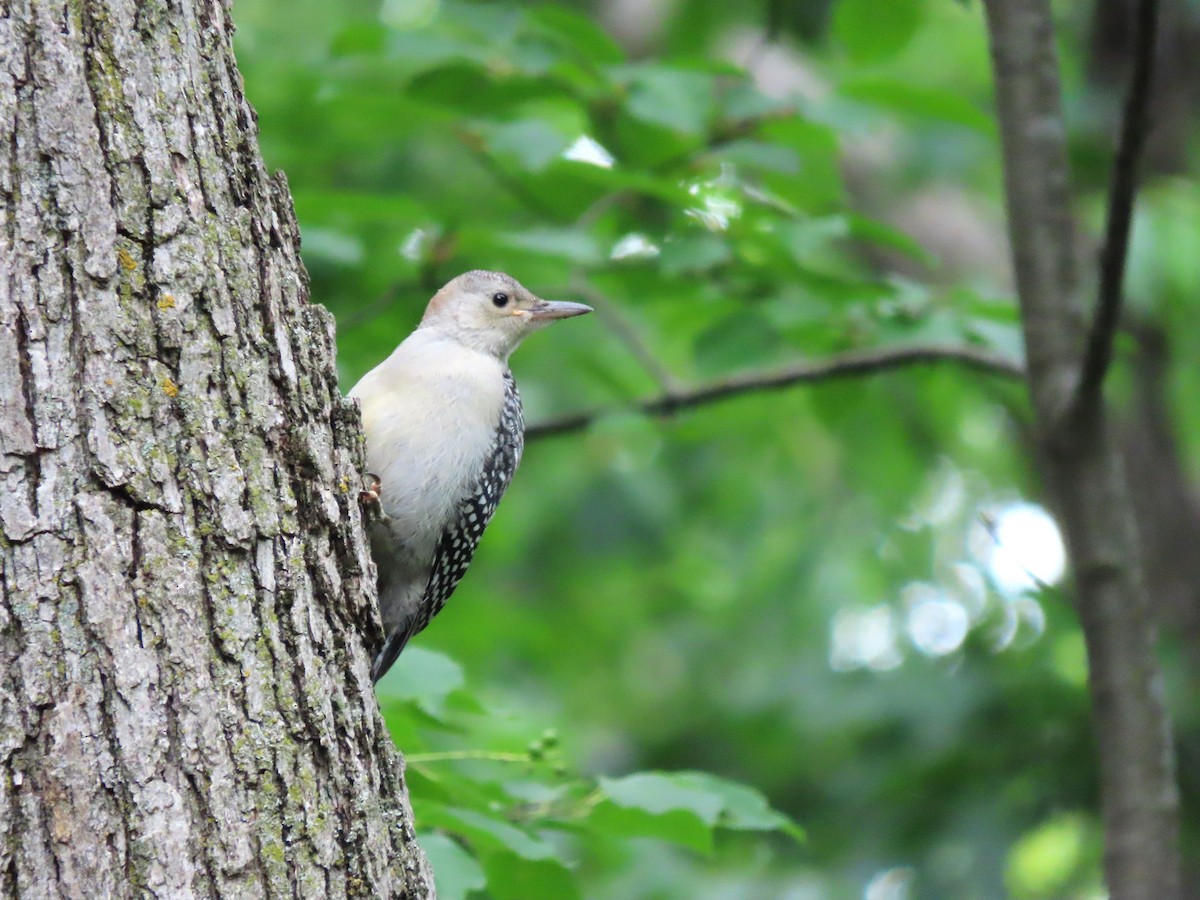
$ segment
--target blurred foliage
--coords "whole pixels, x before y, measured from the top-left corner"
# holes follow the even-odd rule
[[[658,421],[623,412],[635,398],[744,370],[860,349],[926,343],[1020,353],[1018,324],[1007,275],[986,40],[979,5],[935,0],[748,5],[702,2],[536,4],[445,0],[235,0],[238,53],[269,165],[286,170],[297,206],[314,298],[337,314],[343,383],[347,388],[413,328],[430,293],[466,268],[502,268],[544,296],[587,300],[598,312],[534,338],[513,357],[529,423],[588,407],[612,410],[583,432],[530,443],[522,468],[454,599],[378,688],[386,718],[406,756],[417,824],[444,898],[957,898],[1099,897],[1100,848],[1083,645],[1067,599],[1051,585],[1013,578],[996,545],[1005,512],[1036,492],[1022,440],[1027,414],[1022,385],[944,365],[756,394]],[[1131,291],[1167,324],[1187,321],[1198,291],[1196,185],[1179,182],[1150,191],[1139,222]],[[1085,219],[1102,211],[1104,135],[1077,135]],[[1180,367],[1171,384],[1187,448],[1200,443],[1195,367]],[[1080,10],[1063,19],[1069,105],[1085,104]],[[977,255],[955,265],[956,240]],[[1196,709],[1176,709],[1177,719],[1197,725]],[[1200,351],[1192,328],[1180,351]]]

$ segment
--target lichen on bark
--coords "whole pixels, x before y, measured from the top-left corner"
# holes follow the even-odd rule
[[[7,896],[429,896],[431,877],[414,839],[401,765],[373,698],[366,648],[379,639],[372,567],[356,503],[362,448],[356,412],[342,400],[336,381],[332,321],[309,300],[287,183],[265,172],[231,48],[228,9],[222,0],[13,2],[0,5],[0,595],[0,894]]]

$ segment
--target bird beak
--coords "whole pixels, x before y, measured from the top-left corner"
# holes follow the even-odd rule
[[[592,312],[592,308],[584,304],[565,301],[550,301],[538,299],[529,307],[528,312],[530,319],[536,321],[547,321],[576,316]]]

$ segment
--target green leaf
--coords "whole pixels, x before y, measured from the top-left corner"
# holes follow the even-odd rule
[[[451,819],[446,810],[450,808],[486,810],[507,808],[510,800],[499,786],[478,775],[479,770],[464,763],[453,765],[446,763],[420,763],[418,753],[412,753],[419,760],[410,765],[406,774],[412,795],[419,809],[419,816],[422,822],[437,826],[447,825],[445,831],[462,832],[457,819]]]
[[[993,117],[956,91],[912,84],[890,79],[861,79],[843,84],[841,93],[846,97],[900,113],[915,115],[963,126],[988,135],[994,134],[996,126]]]
[[[1010,851],[1005,876],[1006,883],[1016,898],[1037,898],[1060,895],[1066,892],[1072,878],[1079,869],[1086,856],[1087,819],[1078,814],[1067,813],[1058,815],[1022,836]]]
[[[935,268],[939,261],[917,241],[905,233],[883,222],[856,214],[852,214],[847,217],[850,236],[858,240],[866,241],[900,252],[912,260],[926,267]]]
[[[712,826],[702,820],[692,812],[680,809],[657,813],[653,813],[640,809],[622,806],[607,800],[596,805],[583,824],[587,829],[616,838],[648,837],[666,841],[709,855],[713,848]]]
[[[787,816],[773,809],[760,792],[744,784],[731,781],[703,772],[683,772],[672,776],[677,784],[721,797],[722,806],[717,824],[722,827],[737,830],[750,830],[781,831],[800,841],[804,840],[804,831]]]
[[[403,73],[409,77],[445,65],[463,63],[467,61],[482,61],[483,50],[469,41],[458,39],[431,29],[395,32],[389,35],[387,43],[388,57],[399,64]]]
[[[599,778],[599,786],[611,801],[619,806],[641,810],[656,815],[678,810],[688,811],[710,826],[715,823],[722,806],[721,797],[704,787],[681,783],[677,774],[647,772],[634,774],[617,779]]]
[[[464,685],[464,675],[459,664],[446,655],[418,646],[411,646],[406,648],[393,667],[376,687],[381,700],[406,700],[414,702],[434,716],[443,715],[448,696]]]
[[[715,375],[733,369],[762,364],[781,348],[782,340],[768,317],[758,308],[747,308],[731,313],[714,323],[698,335],[694,342],[695,366],[703,373]]]
[[[489,849],[505,849],[525,859],[534,860],[553,859],[557,854],[556,848],[542,839],[525,831],[502,819],[474,810],[450,807],[442,807],[428,818],[440,827],[456,832]]]
[[[761,137],[785,147],[795,153],[799,166],[799,178],[793,175],[766,173],[763,178],[769,188],[792,203],[809,212],[824,212],[841,207],[842,194],[841,153],[836,134],[829,126],[799,118],[789,119],[765,123],[759,130]]]
[[[609,801],[599,805],[592,813],[596,825],[617,834],[658,837],[706,853],[712,851],[712,831],[721,807],[721,799],[710,792],[679,785],[672,776],[664,773],[638,773],[618,779],[600,778],[599,785]]]
[[[475,858],[449,837],[436,832],[420,835],[418,843],[428,859],[434,875],[436,891],[440,900],[465,900],[470,892],[484,889],[487,880],[483,870]]]
[[[845,238],[850,232],[850,227],[845,217],[841,215],[807,218],[781,224],[778,229],[781,238],[798,265],[819,267],[820,262],[829,258],[831,246]]]
[[[803,831],[786,816],[772,809],[762,794],[750,787],[705,773],[691,771],[675,773],[639,773],[619,779],[600,779],[599,785],[609,799],[593,811],[592,824],[611,833],[629,836],[653,836],[704,851],[711,849],[712,827],[717,826],[736,830],[779,831],[803,841]]]
[[[749,140],[739,140],[722,145],[713,155],[721,159],[752,169],[771,171],[793,176],[799,172],[800,164],[794,151],[778,144]]]
[[[969,320],[964,327],[968,335],[974,342],[983,344],[989,348],[1007,354],[1012,360],[1023,361],[1025,348],[1023,335],[1019,323],[1006,323],[981,319]]]
[[[691,236],[685,236],[666,242],[661,249],[660,264],[663,272],[670,274],[679,274],[709,270],[728,261],[731,255],[727,242],[719,236],[711,234],[699,234]]]
[[[381,21],[390,28],[398,30],[422,30],[437,17],[441,0],[382,0],[379,15]]]
[[[720,100],[722,113],[725,118],[736,120],[758,119],[773,116],[794,110],[796,102],[792,99],[782,99],[769,96],[756,88],[751,81],[747,80],[730,86],[723,91]]]
[[[519,72],[492,68],[478,61],[451,61],[421,73],[410,81],[399,101],[408,103],[423,116],[434,117],[440,122],[440,131],[446,131],[460,125],[464,114],[481,121],[516,118],[521,107],[530,101],[545,98],[554,93],[554,89],[540,77],[526,77]],[[386,124],[391,134],[397,126],[395,121]]]
[[[385,49],[387,31],[376,22],[360,22],[347,25],[334,36],[330,43],[330,53],[333,58],[362,54],[367,55],[378,55]]]
[[[832,33],[854,61],[867,63],[884,61],[900,52],[907,44],[919,25],[922,12],[922,0],[839,0],[833,18]]]
[[[496,235],[496,239],[499,244],[522,249],[540,255],[563,258],[575,263],[592,264],[599,262],[603,258],[603,254],[595,238],[586,232],[551,229],[532,229],[524,232],[510,232]]]
[[[627,108],[634,117],[671,130],[693,135],[702,134],[706,128],[714,108],[713,79],[709,74],[660,66],[644,66],[633,70]]]
[[[488,148],[494,155],[515,159],[526,171],[538,172],[544,169],[566,149],[570,142],[558,131],[542,119],[527,119],[497,124],[485,124],[480,128]]]
[[[677,206],[689,203],[689,196],[677,180],[656,177],[636,168],[624,166],[619,162],[613,168],[605,168],[582,162],[563,159],[556,162],[550,170],[561,169],[570,176],[570,183],[564,185],[566,189],[580,190],[580,181],[611,192],[628,191],[656,198]]]
[[[508,853],[489,853],[484,858],[488,892],[496,900],[576,900],[580,895],[573,876],[562,864],[552,860],[530,860]]]
[[[617,118],[610,148],[618,160],[618,164],[645,172],[651,172],[668,169],[678,171],[679,166],[703,147],[703,134],[686,133],[661,124],[637,117],[626,108]]]
[[[557,38],[567,47],[594,64],[607,65],[620,63],[625,55],[619,44],[588,18],[559,6],[545,5],[532,10],[529,14],[530,23],[537,26],[546,33]]]

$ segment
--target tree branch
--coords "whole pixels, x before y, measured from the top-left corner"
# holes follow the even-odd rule
[[[578,274],[571,282],[571,291],[578,294],[595,307],[602,322],[625,347],[642,368],[655,380],[663,395],[674,395],[681,387],[679,381],[648,345],[636,327],[606,295],[588,285]]]
[[[748,393],[781,389],[801,384],[864,376],[884,371],[914,366],[953,363],[981,372],[1011,378],[1021,378],[1023,370],[1019,363],[1003,355],[980,349],[931,345],[846,352],[817,362],[800,362],[774,370],[744,373],[694,386],[668,391],[635,402],[630,408],[647,415],[665,415],[718,402]],[[544,420],[526,428],[526,439],[531,440],[579,431],[612,411],[595,409]]]
[[[1076,410],[1085,410],[1097,402],[1103,382],[1111,362],[1113,345],[1122,306],[1122,291],[1139,164],[1149,127],[1149,110],[1157,38],[1158,0],[1139,0],[1135,14],[1133,70],[1124,108],[1120,137],[1110,182],[1105,239],[1100,258],[1098,299],[1081,371],[1075,402]]]

